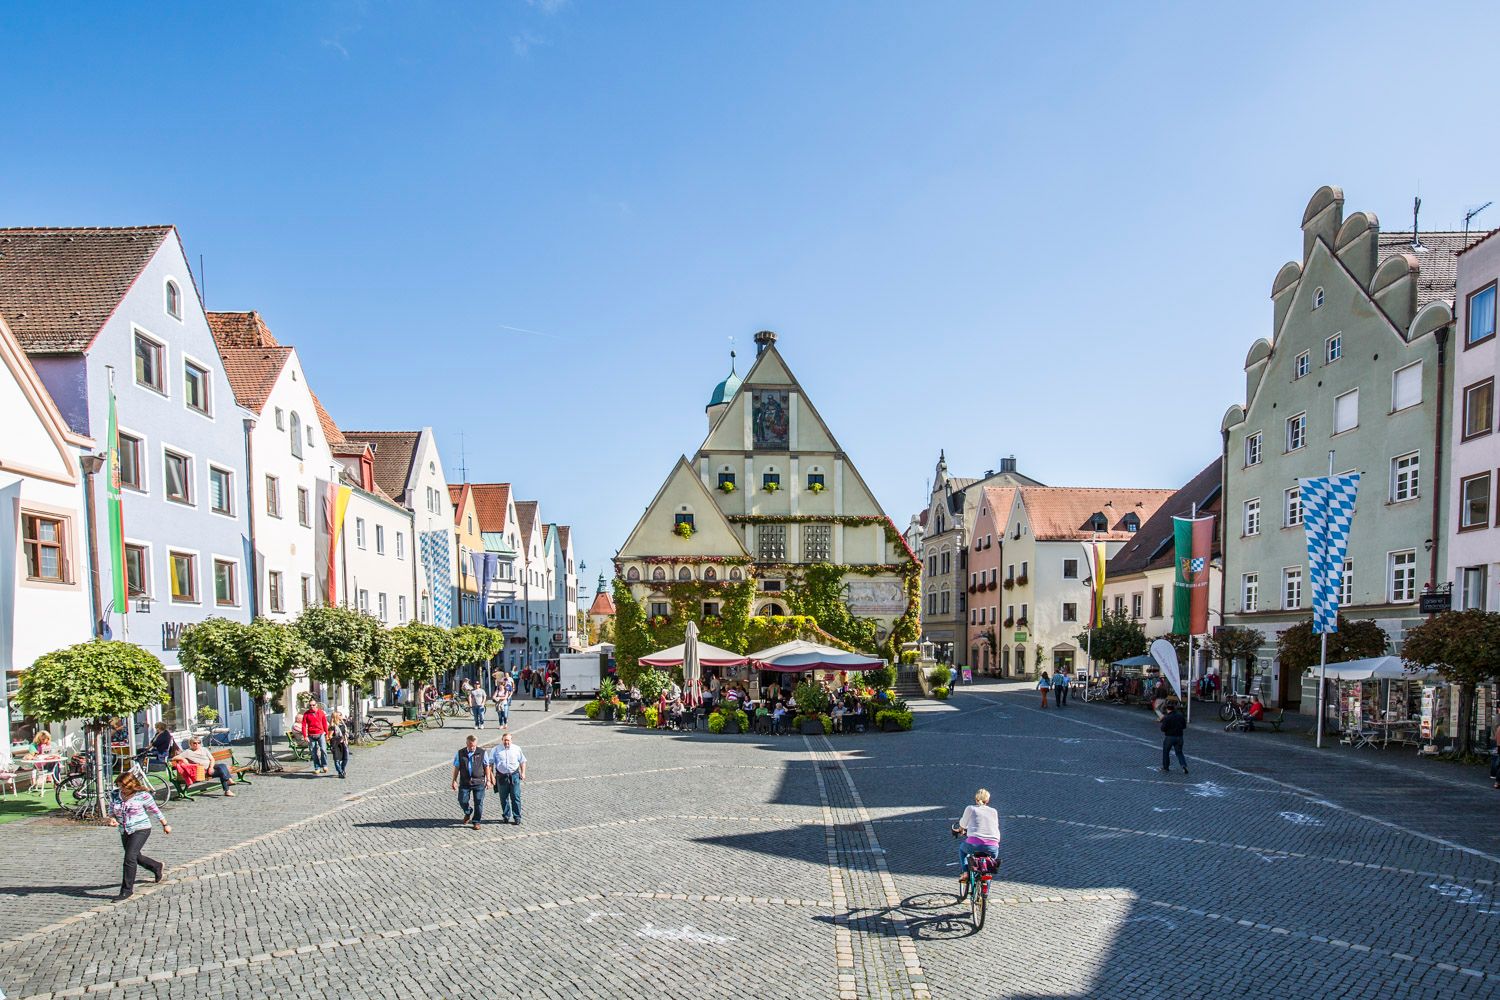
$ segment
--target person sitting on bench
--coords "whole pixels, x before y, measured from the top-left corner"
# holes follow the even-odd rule
[[[1265,707],[1258,694],[1252,696],[1248,707],[1246,710],[1246,717],[1248,721],[1248,728],[1253,730],[1255,722],[1265,721]]]
[[[231,797],[235,794],[231,789],[231,777],[227,762],[214,763],[212,752],[202,747],[201,738],[194,736],[190,738],[188,748],[180,750],[170,761],[177,770],[185,785],[191,786],[199,780],[206,780],[209,775],[217,777],[220,782],[225,795]]]

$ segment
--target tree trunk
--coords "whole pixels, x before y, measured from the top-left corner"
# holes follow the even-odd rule
[[[1468,756],[1473,751],[1473,722],[1472,718],[1475,689],[1475,682],[1465,681],[1460,684],[1457,726],[1457,751],[1462,756]]]
[[[257,768],[260,773],[270,773],[273,769],[271,755],[271,743],[268,730],[267,707],[268,700],[264,692],[254,696],[254,739]]]

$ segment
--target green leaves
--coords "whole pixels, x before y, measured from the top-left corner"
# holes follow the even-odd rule
[[[1328,634],[1328,662],[1332,663],[1378,656],[1385,654],[1390,643],[1386,634],[1374,620],[1349,621],[1340,614],[1338,618],[1337,632]],[[1308,617],[1282,633],[1277,640],[1278,656],[1283,667],[1299,672],[1321,663],[1321,635],[1312,632],[1312,618]]]
[[[326,658],[305,640],[294,626],[262,618],[246,624],[220,618],[211,618],[185,629],[180,642],[179,659],[184,668],[208,683],[244,689],[254,696],[278,696],[299,677],[328,670]]]
[[[1123,611],[1106,611],[1098,624],[1091,632],[1082,632],[1075,638],[1081,648],[1087,650],[1094,660],[1107,663],[1145,654],[1149,645],[1141,622],[1132,618]]]
[[[293,626],[300,637],[322,656],[311,673],[313,679],[329,684],[348,683],[361,690],[370,690],[375,679],[386,672],[382,660],[383,628],[375,617],[352,608],[340,606],[317,606],[304,609]]]
[[[162,663],[144,648],[128,642],[95,640],[45,654],[20,676],[18,701],[23,712],[49,724],[78,718],[97,722],[119,715],[127,715],[167,699],[167,687]]]
[[[1400,654],[1404,661],[1411,667],[1433,666],[1447,680],[1469,684],[1484,683],[1500,675],[1500,614],[1476,610],[1443,612],[1406,631]]]
[[[448,630],[429,624],[412,622],[389,630],[386,634],[386,663],[393,669],[404,686],[426,683],[455,665],[456,648],[453,636]]]

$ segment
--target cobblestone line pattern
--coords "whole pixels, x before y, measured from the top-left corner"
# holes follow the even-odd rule
[[[836,910],[841,912],[836,930],[839,998],[845,1000],[861,997],[910,997],[914,1000],[928,1000],[930,995],[901,906],[901,901],[883,859],[878,836],[842,760],[825,737],[804,737],[816,774],[824,812],[831,887]]]

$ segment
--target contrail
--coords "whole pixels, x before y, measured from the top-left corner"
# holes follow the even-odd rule
[[[503,324],[497,324],[502,329],[537,336],[548,338],[552,338],[554,335],[545,332],[516,327]]]

